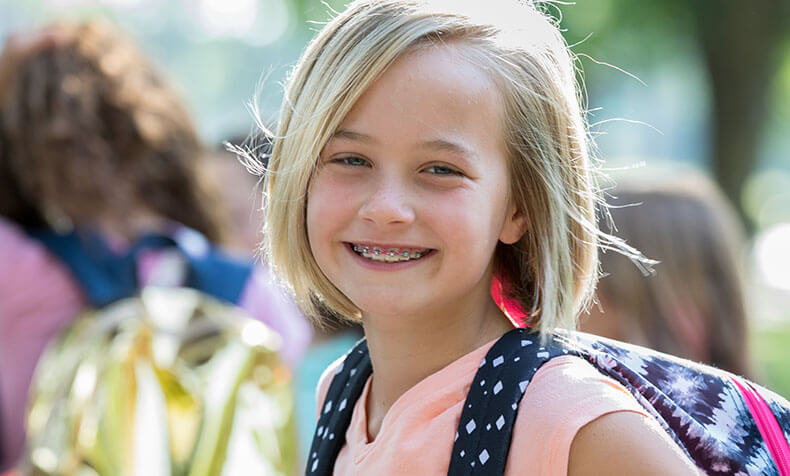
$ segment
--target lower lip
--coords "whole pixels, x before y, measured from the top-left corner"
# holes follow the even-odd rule
[[[344,243],[345,246],[349,253],[363,266],[369,269],[379,271],[395,271],[414,266],[430,258],[435,254],[435,250],[431,250],[419,258],[406,261],[387,263],[366,258],[354,252],[349,243]]]

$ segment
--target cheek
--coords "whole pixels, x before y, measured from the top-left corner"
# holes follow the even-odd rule
[[[478,250],[482,252],[488,248],[493,249],[497,241],[504,218],[503,205],[504,200],[478,190],[474,193],[459,193],[441,200],[432,200],[424,210],[429,216],[428,220],[441,230],[445,239],[467,248],[466,253],[470,250]]]
[[[332,264],[333,261],[332,254],[333,219],[326,214],[331,208],[325,206],[325,200],[319,195],[310,194],[308,200],[308,204],[306,212],[306,225],[307,237],[310,251],[317,265],[325,275],[331,276]]]
[[[353,216],[353,199],[352,188],[336,180],[332,175],[327,173],[318,173],[312,180],[308,190],[306,217],[307,234],[314,252],[317,247],[324,246],[331,235],[341,224],[347,222],[349,216]]]
[[[312,180],[308,190],[307,204],[306,211],[306,225],[309,242],[314,255],[319,259],[316,248],[322,242],[322,238],[327,232],[326,228],[327,224],[332,222],[326,219],[326,215],[333,209],[327,204],[331,203],[331,190],[326,187],[322,180],[317,176]]]

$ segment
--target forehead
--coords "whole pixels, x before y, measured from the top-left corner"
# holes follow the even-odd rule
[[[474,60],[475,56],[468,47],[458,44],[423,45],[407,52],[400,57],[377,79],[369,86],[342,121],[339,129],[345,130],[349,129],[370,135],[396,137],[398,141],[424,141],[460,136],[481,146],[501,148],[502,140],[500,95],[488,72]]]

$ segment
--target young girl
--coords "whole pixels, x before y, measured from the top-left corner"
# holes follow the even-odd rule
[[[290,79],[268,170],[265,244],[272,263],[292,288],[303,309],[318,319],[330,313],[363,324],[374,372],[356,404],[345,436],[345,444],[334,464],[334,474],[446,474],[465,397],[484,356],[495,340],[523,321],[541,334],[573,326],[597,279],[597,244],[629,250],[597,230],[594,211],[597,195],[571,55],[554,22],[535,7],[518,2],[423,2],[400,0],[360,0],[325,26],[307,49]],[[505,474],[696,474],[693,464],[622,386],[603,376],[578,357],[555,358],[538,371],[520,403]],[[491,296],[492,283],[499,284],[527,315],[507,317]],[[329,368],[318,386],[320,403],[340,362]]]

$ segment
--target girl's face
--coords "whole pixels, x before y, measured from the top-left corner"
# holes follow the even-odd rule
[[[496,88],[484,72],[464,58],[460,46],[445,45],[416,50],[401,57],[361,96],[324,148],[308,192],[307,229],[312,252],[323,273],[367,316],[415,316],[438,312],[468,312],[488,302],[494,250],[498,241],[513,243],[523,234],[524,222],[509,199],[509,173],[501,127],[502,112]]]

